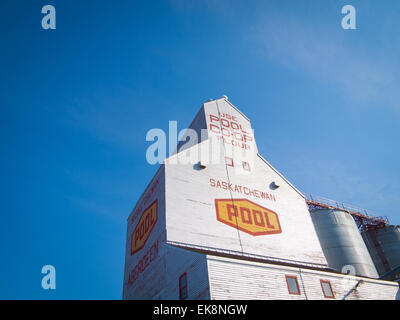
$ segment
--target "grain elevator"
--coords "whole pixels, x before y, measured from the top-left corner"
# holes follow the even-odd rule
[[[396,271],[399,261],[399,230],[386,224],[386,233],[375,230],[373,234],[366,228],[362,234],[352,214],[347,210],[315,203],[309,200],[259,154],[253,130],[249,119],[225,97],[215,100],[210,100],[203,104],[174,153],[163,162],[139,199],[127,220],[127,230],[123,292],[123,299],[372,299],[395,299],[399,294],[398,282],[380,279],[381,275]]]

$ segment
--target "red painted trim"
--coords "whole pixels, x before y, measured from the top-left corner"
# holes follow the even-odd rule
[[[301,295],[301,291],[298,281],[297,276],[295,276],[285,275],[285,277],[289,293],[290,294],[297,295]],[[288,283],[288,278],[292,278],[296,280],[296,283],[299,291],[297,292],[293,292],[290,290],[289,281]]]
[[[241,198],[237,199],[215,199],[215,204],[217,219],[220,222],[237,229],[248,234],[255,236],[261,235],[276,234],[282,233],[282,229],[280,223],[278,214],[272,210],[264,207],[252,201],[245,198]],[[240,227],[234,223],[226,221],[220,218],[218,204],[219,201],[228,201],[233,201],[231,202],[240,201],[246,201],[251,203],[254,205],[259,206],[263,208],[276,215],[276,218],[279,229],[278,230],[270,231],[255,232],[251,232],[244,228]]]
[[[179,300],[182,300],[182,291],[185,290],[186,290],[186,299],[188,296],[188,283],[187,274],[185,271],[179,278],[178,282],[179,288]],[[182,287],[181,286],[181,279],[184,277],[186,277],[186,285]]]
[[[144,210],[134,230],[131,235],[131,256],[135,253],[139,251],[143,248],[147,241],[150,236],[150,235],[154,228],[157,223],[158,219],[158,202],[156,198],[145,210]],[[132,250],[132,243],[134,235],[136,231],[136,230],[140,224],[143,213],[147,211],[155,202],[156,206],[156,209],[155,207],[156,213],[156,221],[149,232],[147,236],[147,238],[140,247],[139,247],[134,250]]]
[[[225,162],[227,166],[234,167],[234,162],[233,158],[227,157],[225,157]],[[230,165],[227,161],[228,159],[231,163]]]
[[[330,281],[328,280],[322,280],[321,278],[320,282],[323,293],[325,298],[328,298],[335,299],[335,295]],[[330,296],[326,295],[323,285],[323,283],[327,283],[329,286],[332,293],[332,296]]]

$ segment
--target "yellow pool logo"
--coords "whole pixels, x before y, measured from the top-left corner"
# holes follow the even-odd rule
[[[282,231],[277,213],[271,210],[261,206],[247,199],[215,199],[215,203],[217,218],[217,220],[227,225],[254,236],[282,233]]]
[[[135,229],[132,234],[131,239],[131,255],[137,252],[143,248],[153,229],[157,221],[157,200],[155,200],[149,207],[145,209]]]

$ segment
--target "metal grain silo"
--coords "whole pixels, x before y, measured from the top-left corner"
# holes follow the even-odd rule
[[[378,272],[381,277],[396,268],[400,266],[400,226],[389,225],[378,229],[369,229],[363,232],[362,236],[370,253],[371,257],[374,262]]]
[[[324,253],[330,267],[341,272],[344,266],[350,265],[354,267],[356,275],[364,276],[372,278],[378,278],[378,274],[367,248],[354,220],[350,214],[344,211],[328,209],[319,209],[310,211],[312,219]]]

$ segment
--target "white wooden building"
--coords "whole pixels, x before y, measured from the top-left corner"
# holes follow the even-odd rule
[[[128,217],[123,299],[385,299],[395,299],[399,294],[398,283],[342,274],[329,268],[320,244],[303,195],[258,153],[257,146],[249,119],[224,97],[204,104],[193,121],[188,132],[189,142],[182,142],[178,147],[179,151],[164,161]],[[198,140],[194,139],[196,133]]]

